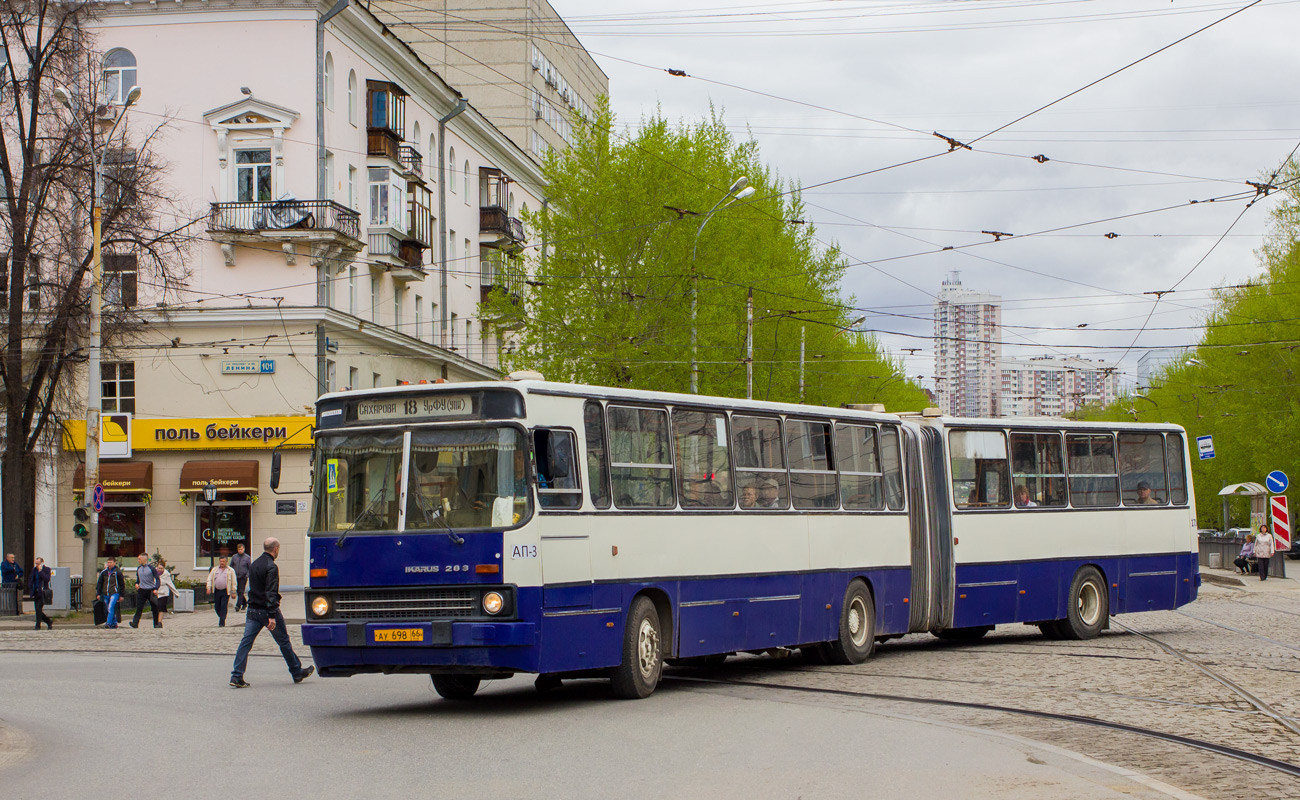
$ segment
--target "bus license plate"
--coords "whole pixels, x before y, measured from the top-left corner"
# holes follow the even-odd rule
[[[400,629],[387,629],[374,631],[374,642],[422,642],[424,639],[423,630],[419,628],[402,628]]]

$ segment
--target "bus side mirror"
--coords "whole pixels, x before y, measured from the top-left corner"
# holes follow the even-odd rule
[[[547,437],[547,459],[551,479],[570,477],[569,466],[570,461],[569,448],[562,445],[571,441],[568,436],[557,433],[553,433]]]
[[[280,484],[281,464],[281,453],[277,450],[272,452],[271,458],[270,477],[270,487],[273,491],[277,490]]]

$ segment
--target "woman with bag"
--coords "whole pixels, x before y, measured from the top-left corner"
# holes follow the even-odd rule
[[[39,630],[43,620],[48,629],[52,630],[52,621],[43,611],[44,607],[52,602],[52,590],[51,586],[52,572],[50,568],[45,565],[42,558],[37,557],[28,579],[28,589],[33,599],[36,617],[35,630]]]
[[[174,614],[169,605],[173,598],[178,595],[178,590],[168,569],[165,559],[159,556],[155,566],[155,571],[158,576],[158,590],[157,595],[160,611],[166,610],[170,615]]]

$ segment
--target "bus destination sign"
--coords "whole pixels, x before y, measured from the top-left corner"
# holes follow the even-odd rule
[[[471,397],[467,395],[438,395],[413,398],[394,397],[360,401],[356,406],[356,421],[379,421],[425,419],[467,416],[472,414],[472,406]]]

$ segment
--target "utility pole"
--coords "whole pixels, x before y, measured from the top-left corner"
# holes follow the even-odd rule
[[[81,128],[91,147],[94,169],[92,207],[93,231],[88,356],[85,467],[85,494],[91,497],[99,483],[99,456],[102,407],[101,362],[102,338],[102,233],[103,171],[104,157],[115,132],[125,118],[128,108],[138,101],[142,93],[139,86],[131,87],[124,98],[121,111],[105,139],[105,144],[96,158],[93,149],[93,129],[88,130],[82,125],[71,92],[60,85],[54,89],[55,98],[71,112],[74,122]],[[99,513],[92,508],[83,549],[82,580],[83,606],[88,592],[93,592],[98,567]]]
[[[746,360],[747,389],[746,398],[752,400],[753,396],[753,292],[751,286],[748,291],[747,304]]]
[[[799,401],[801,404],[805,402],[805,340],[806,326],[801,326],[799,373]]]

